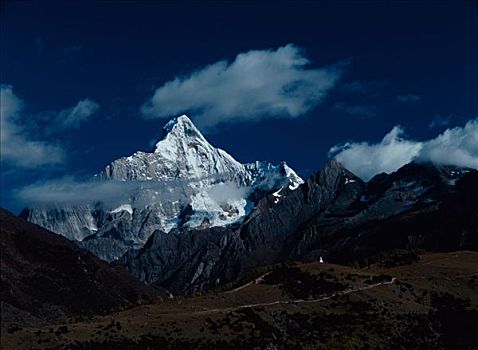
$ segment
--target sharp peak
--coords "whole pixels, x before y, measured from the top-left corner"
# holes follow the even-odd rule
[[[344,172],[348,174],[358,178],[358,176],[356,175],[351,171],[343,165],[344,164],[334,157],[335,158],[329,159],[323,168],[324,169],[328,169],[328,170],[332,169],[336,169]]]
[[[343,169],[347,170],[340,161],[335,158],[332,158],[325,164],[324,169]]]
[[[337,175],[341,174],[346,176],[360,179],[359,177],[343,166],[343,164],[335,158],[332,158],[317,172],[311,177],[320,177],[325,176],[328,174],[337,174]]]
[[[175,128],[183,126],[191,127],[197,129],[193,122],[191,120],[187,115],[184,114],[177,117],[172,118],[164,125],[163,129],[167,134]]]
[[[170,119],[163,127],[163,138],[156,143],[156,149],[161,142],[167,139],[175,138],[180,139],[189,139],[193,138],[198,139],[204,142],[208,142],[207,141],[199,130],[187,115],[184,114],[177,117]]]

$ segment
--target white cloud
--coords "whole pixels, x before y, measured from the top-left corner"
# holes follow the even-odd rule
[[[447,164],[478,169],[478,118],[468,122],[464,127],[457,127],[448,129],[439,135],[434,139],[424,142],[420,153],[417,159],[423,161],[431,161],[440,164]]]
[[[272,117],[283,117],[294,118],[300,116],[319,104],[341,76],[341,70],[339,66],[316,69],[308,68],[309,60],[303,56],[301,50],[295,46],[291,44],[273,50],[254,50],[239,54],[233,62],[219,61],[193,73],[186,77],[177,77],[156,90],[153,96],[142,106],[141,111],[146,118],[161,118],[186,112],[195,115],[195,122],[204,127],[211,127],[220,123],[239,120],[254,120]]]
[[[478,118],[468,122],[464,127],[457,127],[446,130],[435,138],[427,141],[420,141],[408,140],[403,137],[404,130],[399,126],[395,126],[378,144],[371,144],[366,142],[356,143],[347,143],[330,148],[329,155],[334,157],[348,169],[366,181],[375,175],[382,172],[389,173],[412,161],[426,162],[430,161],[438,164],[453,165],[478,169]]]
[[[38,140],[32,139],[28,134],[24,126],[20,124],[19,119],[24,103],[13,93],[12,86],[0,86],[0,105],[1,127],[1,156],[2,162],[6,162],[17,167],[26,168],[33,168],[46,165],[62,163],[65,159],[65,154],[63,149],[58,145]]]
[[[24,112],[24,102],[14,94],[12,87],[7,85],[1,85],[0,89],[1,93],[1,157],[2,161],[19,168],[36,168],[41,166],[59,164],[63,163],[66,158],[65,152],[61,145],[54,143],[41,140],[37,132],[41,130],[44,136],[59,131],[69,128],[77,128],[97,111],[99,107],[97,103],[89,99],[80,100],[75,106],[58,112],[46,112],[33,115],[26,115]],[[40,127],[36,124],[41,118],[45,124]]]
[[[366,142],[356,143],[349,143],[333,146],[329,152],[330,156],[335,154],[335,158],[342,163],[345,167],[364,180],[368,180],[374,175],[378,173],[385,172],[389,173],[408,163],[419,154],[421,148],[421,144],[413,141],[409,141],[402,138],[403,130],[400,126],[396,126],[377,144],[370,144]]]
[[[411,93],[406,94],[399,95],[395,98],[400,102],[416,102],[420,100],[421,100],[421,96]]]
[[[141,182],[98,181],[80,181],[70,176],[65,177],[42,182],[42,181],[29,185],[15,191],[15,197],[22,202],[31,205],[39,205],[46,206],[62,204],[63,205],[79,205],[89,203],[104,202],[108,205],[113,206],[122,203],[128,202],[130,194],[140,188]]]
[[[15,198],[21,203],[27,206],[37,206],[78,205],[92,204],[101,202],[104,206],[113,208],[121,204],[129,203],[135,207],[141,207],[152,204],[156,201],[187,202],[188,191],[184,191],[187,186],[198,188],[196,184],[204,179],[192,179],[188,180],[176,179],[165,181],[117,181],[111,180],[107,181],[91,179],[87,180],[78,179],[72,176],[63,177],[34,183],[23,187],[14,191]],[[228,183],[210,187],[206,190],[209,197],[213,199],[220,204],[239,198],[243,192],[249,189],[238,188],[234,185]]]
[[[82,123],[89,119],[99,108],[99,104],[89,99],[84,99],[79,101],[77,105],[71,108],[63,110],[58,113],[56,120],[55,127],[62,128],[78,128],[80,125]]]
[[[247,197],[251,189],[248,187],[239,187],[236,183],[232,182],[228,182],[224,183],[219,183],[211,186],[205,190],[207,194],[212,200],[220,205],[225,205],[232,202],[238,201]]]

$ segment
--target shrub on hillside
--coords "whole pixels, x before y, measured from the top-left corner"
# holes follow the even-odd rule
[[[315,298],[319,296],[331,294],[335,292],[344,290],[346,286],[340,283],[326,280],[323,275],[317,277],[296,267],[284,265],[282,265],[272,270],[269,274],[264,277],[264,282],[273,285],[279,285],[283,292],[293,298],[300,299]]]

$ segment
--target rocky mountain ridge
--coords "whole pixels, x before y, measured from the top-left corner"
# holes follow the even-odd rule
[[[478,200],[472,193],[478,193],[478,172],[474,170],[437,166],[430,164],[409,164],[391,174],[379,174],[366,184],[336,161],[332,160],[327,166],[309,178],[295,190],[285,188],[262,198],[254,209],[241,224],[224,228],[174,230],[167,234],[159,230],[154,232],[144,247],[138,251],[131,250],[120,261],[136,276],[149,284],[161,286],[175,293],[189,293],[239,279],[247,272],[261,266],[285,261],[302,260],[314,261],[322,258],[328,261],[344,263],[366,259],[385,250],[419,248],[435,250],[478,249]]]

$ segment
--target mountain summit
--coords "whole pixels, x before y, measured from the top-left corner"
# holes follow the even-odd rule
[[[243,183],[248,176],[245,166],[237,161],[223,150],[214,147],[210,144],[187,116],[183,115],[169,121],[163,128],[164,136],[156,145],[155,150],[151,153],[139,151],[130,156],[121,158],[108,165],[100,175],[100,178],[124,181],[133,180],[149,180],[160,181],[181,179],[198,181],[212,176],[231,181],[238,177]]]
[[[184,139],[191,139],[193,138],[200,139],[205,142],[207,142],[202,134],[192,122],[187,115],[181,115],[181,116],[173,118],[167,123],[163,126],[163,140],[161,140],[156,144],[156,148],[165,138],[169,137],[176,137]]]
[[[171,120],[165,125],[163,138],[157,143],[153,152],[138,151],[130,156],[119,158],[108,165],[95,177],[101,181],[114,181],[124,185],[124,190],[127,195],[125,200],[114,205],[102,203],[85,203],[81,205],[47,208],[38,207],[25,210],[22,215],[30,221],[73,240],[103,259],[110,261],[118,258],[129,249],[142,247],[153,232],[157,230],[168,232],[175,229],[203,227],[225,226],[241,222],[254,208],[260,198],[267,194],[286,188],[295,189],[304,181],[284,162],[276,165],[266,162],[240,163],[226,152],[211,145],[186,115],[182,115]]]

